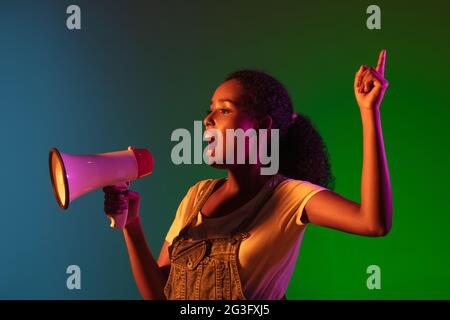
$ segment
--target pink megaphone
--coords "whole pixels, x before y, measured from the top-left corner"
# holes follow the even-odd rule
[[[150,174],[153,170],[154,163],[152,155],[148,149],[140,149],[129,146],[127,150],[100,154],[86,155],[76,155],[63,153],[54,148],[50,148],[49,159],[49,166],[53,192],[60,207],[64,209],[68,208],[69,203],[84,194],[99,188],[112,185],[123,185],[127,186],[127,182],[137,179]],[[120,228],[124,228],[128,215],[128,211],[126,210],[120,214],[108,215],[111,219],[111,227]]]

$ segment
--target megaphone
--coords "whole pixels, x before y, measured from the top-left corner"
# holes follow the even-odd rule
[[[77,155],[60,152],[57,148],[51,148],[49,154],[49,164],[50,174],[53,192],[60,207],[66,210],[70,203],[80,196],[93,190],[107,186],[125,184],[133,180],[149,175],[153,170],[154,163],[152,155],[148,149],[139,149],[131,146],[126,150],[99,154],[83,155]],[[129,211],[125,210],[119,214],[109,215],[111,222],[111,227],[120,228],[124,228]]]

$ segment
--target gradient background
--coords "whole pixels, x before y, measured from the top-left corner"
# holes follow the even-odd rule
[[[103,192],[95,191],[73,202],[66,213],[59,209],[52,193],[47,164],[49,148],[55,146],[68,153],[98,153],[121,150],[130,145],[151,149],[156,161],[154,174],[133,184],[133,189],[141,193],[141,217],[152,250],[157,256],[179,203],[189,187],[201,179],[225,175],[205,165],[173,165],[170,159],[170,134],[176,128],[188,128],[192,133],[194,120],[201,120],[213,92],[227,74],[239,68],[258,68],[269,72],[285,84],[292,97],[297,111],[309,115],[323,136],[330,151],[337,192],[359,202],[362,147],[361,121],[352,90],[354,74],[362,63],[375,65],[380,49],[387,48],[386,78],[391,82],[381,109],[384,135],[393,191],[394,209],[393,229],[386,238],[367,238],[311,225],[305,235],[298,262],[287,293],[288,299],[450,299],[450,249],[448,185],[449,175],[448,121],[449,117],[449,3],[442,1],[340,1],[310,1],[275,1],[264,4],[260,1],[178,1],[150,2],[118,1],[2,1],[0,5],[0,98],[1,104],[0,131],[2,155],[0,258],[0,299],[140,299],[130,268],[122,232],[109,229],[109,220],[103,215]],[[69,31],[66,27],[66,7],[78,3],[82,12],[82,31]],[[81,266],[82,290],[66,289],[66,267],[72,264]],[[382,12],[382,30],[368,30],[366,8],[371,4],[379,4]],[[373,263],[381,267],[382,290],[368,290],[366,268]]]

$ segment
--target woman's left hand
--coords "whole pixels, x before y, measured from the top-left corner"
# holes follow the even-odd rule
[[[361,109],[367,109],[378,110],[384,96],[384,94],[388,86],[388,81],[384,78],[384,74],[386,55],[386,51],[385,49],[380,52],[378,63],[375,69],[371,67],[367,68],[366,65],[362,65],[355,75],[354,88],[355,96],[358,104]]]

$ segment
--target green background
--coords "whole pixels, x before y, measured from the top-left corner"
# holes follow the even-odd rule
[[[251,1],[140,1],[2,1],[0,8],[0,91],[1,111],[0,134],[2,146],[1,168],[2,230],[0,234],[0,299],[139,299],[121,232],[110,229],[103,213],[103,194],[100,189],[72,202],[67,212],[58,209],[51,190],[47,160],[49,148],[54,146],[67,153],[100,153],[125,149],[129,145],[150,148],[155,158],[155,169],[152,175],[132,184],[141,195],[141,217],[152,250],[157,256],[179,203],[189,187],[199,180],[226,174],[205,165],[173,165],[170,158],[170,133],[177,128],[186,128],[193,132],[193,120],[201,120],[213,92],[227,74],[239,68],[257,68],[269,72],[285,84],[292,97],[296,111],[308,115],[317,126],[328,146],[336,179],[336,192],[359,202],[362,157],[361,120],[353,93],[353,76],[361,64],[375,65],[380,49],[387,48],[386,77],[390,84],[381,108],[383,131],[392,184],[394,213],[392,232],[385,238],[367,238],[311,225],[305,234],[297,265],[287,292],[288,299],[450,299],[448,169],[449,155],[447,139],[449,112],[449,44],[448,2],[440,1],[275,1],[271,2]],[[66,7],[78,3],[82,13],[82,30],[70,32],[66,27]],[[66,267],[72,264],[80,265],[82,290],[66,289]],[[382,30],[368,30],[366,9],[372,3],[381,7]],[[366,268],[373,263],[381,268],[381,290],[368,290]]]

